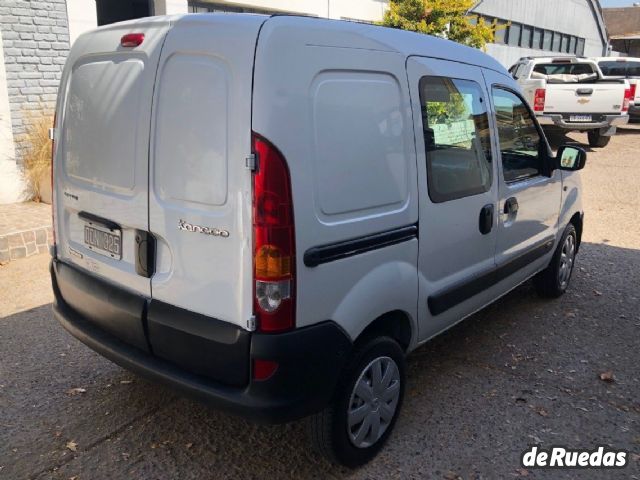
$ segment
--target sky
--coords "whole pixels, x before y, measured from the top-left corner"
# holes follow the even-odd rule
[[[632,6],[634,2],[639,0],[600,0],[600,3],[603,8],[614,7],[619,7]]]

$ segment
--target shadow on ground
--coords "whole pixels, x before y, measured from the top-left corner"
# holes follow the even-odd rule
[[[403,411],[390,442],[376,460],[354,472],[330,465],[310,451],[303,422],[280,426],[257,426],[220,413],[136,377],[102,358],[66,334],[54,321],[48,305],[0,319],[0,473],[9,478],[155,478],[159,479],[246,478],[439,478],[454,473],[464,478],[517,478],[521,452],[530,444],[563,445],[590,448],[599,443],[640,453],[640,379],[637,350],[640,333],[640,250],[618,248],[603,244],[584,244],[569,292],[559,300],[548,301],[538,298],[529,282],[411,354],[409,358],[407,394]],[[636,463],[623,470],[608,472],[607,478],[627,478],[640,472]],[[535,471],[535,478],[573,478],[575,472]],[[607,384],[598,379],[599,372],[613,370],[616,382]],[[583,471],[580,478],[602,478],[601,472]],[[71,394],[73,388],[84,388],[87,392]]]

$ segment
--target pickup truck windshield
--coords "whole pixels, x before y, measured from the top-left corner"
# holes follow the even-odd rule
[[[604,76],[609,76],[624,77],[628,78],[633,77],[640,77],[640,61],[602,61],[598,64]]]

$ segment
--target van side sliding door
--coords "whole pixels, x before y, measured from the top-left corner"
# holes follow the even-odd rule
[[[459,63],[415,56],[408,59],[407,67],[411,93],[418,163],[418,176],[420,197],[419,230],[419,257],[418,261],[420,338],[425,340],[481,307],[494,298],[490,283],[486,281],[485,275],[491,275],[495,267],[494,256],[497,239],[497,201],[498,197],[497,174],[489,122],[489,107],[488,94],[479,68]]]

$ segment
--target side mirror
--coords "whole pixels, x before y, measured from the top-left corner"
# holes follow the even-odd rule
[[[577,171],[583,169],[586,163],[586,159],[587,155],[585,150],[579,147],[564,145],[559,148],[556,158],[558,162],[558,166],[561,170],[568,171]]]

